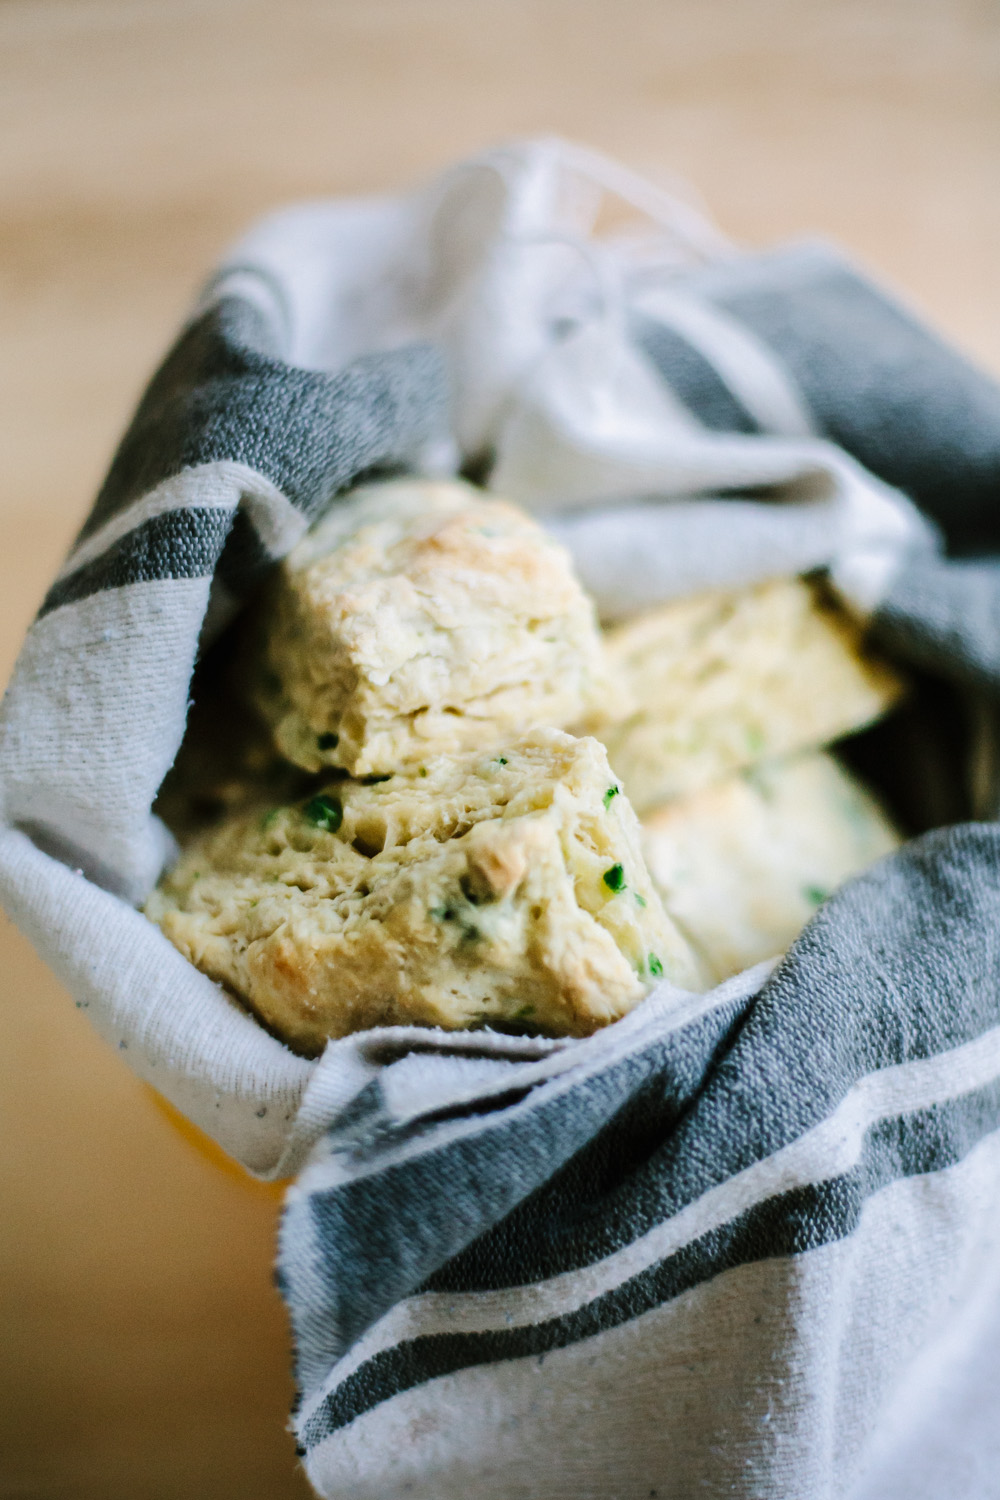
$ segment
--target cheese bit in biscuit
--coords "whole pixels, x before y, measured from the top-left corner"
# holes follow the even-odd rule
[[[430,759],[425,766],[371,785],[341,780],[300,804],[244,814],[191,845],[149,900],[145,911],[194,965],[235,991],[272,1030],[300,1052],[315,1056],[330,1038],[373,1026],[408,1024],[461,1028],[501,1025],[554,1034],[586,1035],[629,1011],[662,975],[687,988],[700,986],[700,964],[661,906],[642,859],[638,821],[623,795],[608,796],[615,784],[600,744],[548,729],[494,752]]]
[[[877,719],[897,700],[903,688],[894,671],[864,650],[860,629],[819,587],[801,579],[786,579],[732,592],[708,592],[666,605],[607,632],[606,645],[616,697],[612,723],[592,717],[582,727],[600,738],[630,800],[640,813],[762,760],[824,745]]]
[[[765,763],[656,811],[643,820],[643,846],[650,872],[669,913],[703,954],[717,983],[761,960],[785,951],[821,903],[841,884],[899,846],[900,838],[877,803],[830,755],[812,752],[782,761]]]
[[[265,639],[256,695],[282,753],[307,771],[339,766],[355,776],[396,772],[440,755],[497,744],[535,726],[564,727],[584,716],[601,695],[603,655],[594,610],[573,574],[568,554],[522,511],[462,484],[410,480],[367,486],[339,503],[283,562],[259,620]]]

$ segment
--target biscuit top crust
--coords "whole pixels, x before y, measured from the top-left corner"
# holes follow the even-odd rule
[[[620,719],[639,714],[668,716],[674,705],[663,711],[650,691],[675,681],[680,699],[693,688],[737,714],[747,706],[740,700],[740,674],[778,684],[795,679],[799,653],[812,652],[814,672],[824,678],[814,686],[836,700],[849,695],[875,714],[901,695],[902,682],[889,665],[866,651],[861,628],[822,586],[804,578],[782,578],[736,590],[711,590],[673,601],[608,630],[604,639],[620,688],[609,718]]]
[[[285,559],[263,614],[266,666],[256,695],[283,754],[308,771],[337,766],[356,776],[395,772],[439,754],[490,746],[538,725],[565,726],[584,716],[602,691],[603,656],[593,607],[576,580],[567,553],[524,512],[463,484],[411,480],[368,486],[338,503]]]

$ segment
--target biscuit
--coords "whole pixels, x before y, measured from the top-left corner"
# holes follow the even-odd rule
[[[315,1055],[328,1039],[369,1027],[405,1023],[455,1028],[503,1024],[553,1034],[586,1035],[630,1010],[661,975],[687,988],[700,986],[698,961],[662,908],[642,859],[638,823],[611,774],[599,743],[543,729],[497,752],[435,758],[413,772],[372,784],[337,781],[302,805],[254,809],[195,841],[147,902],[146,912],[194,965],[236,992],[269,1027],[300,1052]]]
[[[567,553],[521,510],[463,484],[410,480],[367,486],[338,504],[286,558],[260,614],[265,639],[256,688],[257,705],[272,724],[277,746],[289,760],[310,771],[337,766],[356,776],[397,772],[435,756],[498,744],[536,726],[564,727],[584,716],[601,692],[602,649],[593,606],[575,579]]]
[[[784,952],[820,904],[837,886],[898,846],[900,838],[874,799],[828,754],[808,753],[787,760],[762,764],[656,811],[643,820],[643,847],[650,873],[670,915],[701,953],[716,983],[760,960]]]
[[[725,777],[751,763],[822,745],[872,722],[891,706],[903,689],[894,671],[864,651],[859,627],[815,586],[801,579],[788,579],[731,592],[711,592],[674,602],[609,631],[605,639],[616,704],[603,723],[593,716],[583,727],[600,738],[631,802],[639,813]]]

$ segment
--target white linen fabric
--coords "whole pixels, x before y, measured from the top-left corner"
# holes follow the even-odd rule
[[[322,1496],[679,1496],[704,1492],[766,1497],[995,1496],[997,1423],[983,1416],[999,1376],[984,1330],[996,1316],[995,1234],[1000,1166],[1000,829],[991,821],[933,831],[834,896],[785,958],[699,997],[662,986],[632,1015],[585,1042],[395,1029],[334,1042],[316,1063],[297,1058],[179,955],[137,909],[174,849],[152,803],[183,738],[194,663],[267,570],[360,475],[464,472],[533,510],[566,542],[607,619],[697,590],[820,569],[890,651],[975,701],[972,809],[992,820],[999,805],[994,701],[1000,688],[1000,577],[995,496],[1000,478],[1000,390],[834,250],[811,244],[741,255],[695,211],[598,156],[549,139],[496,148],[402,197],[307,203],[263,220],[230,251],[144,396],[81,535],[31,628],[0,711],[0,899],[102,1032],[138,1072],[256,1174],[297,1178],[284,1219],[278,1273],[295,1325],[300,1398],[294,1421],[307,1471]],[[609,197],[633,214],[629,233],[594,229]]]

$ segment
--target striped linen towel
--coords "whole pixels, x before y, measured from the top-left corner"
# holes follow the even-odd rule
[[[1000,455],[1000,390],[834,250],[812,244],[741,256],[689,207],[581,149],[546,140],[495,149],[406,197],[305,204],[256,225],[226,259],[144,397],[90,517],[28,635],[0,713],[0,898],[92,1019],[128,1062],[256,1174],[295,1174],[281,1233],[279,1276],[295,1329],[300,1397],[293,1422],[309,1477],[324,1497],[681,1497],[995,1497],[1000,1466],[1000,1259],[1000,848],[996,695],[1000,684],[1000,571],[991,557]],[[696,996],[661,985],[632,1015],[583,1042],[393,1029],[336,1041],[315,1063],[294,1056],[185,961],[137,910],[173,848],[151,805],[183,735],[197,652],[228,625],[257,579],[358,476],[403,470],[442,474],[463,466],[534,511],[566,542],[605,615],[616,617],[710,584],[736,584],[819,568],[921,684],[907,752],[933,785],[913,823],[931,830],[829,900],[785,958]],[[644,233],[601,240],[591,229],[604,194],[625,198],[646,219]]]

